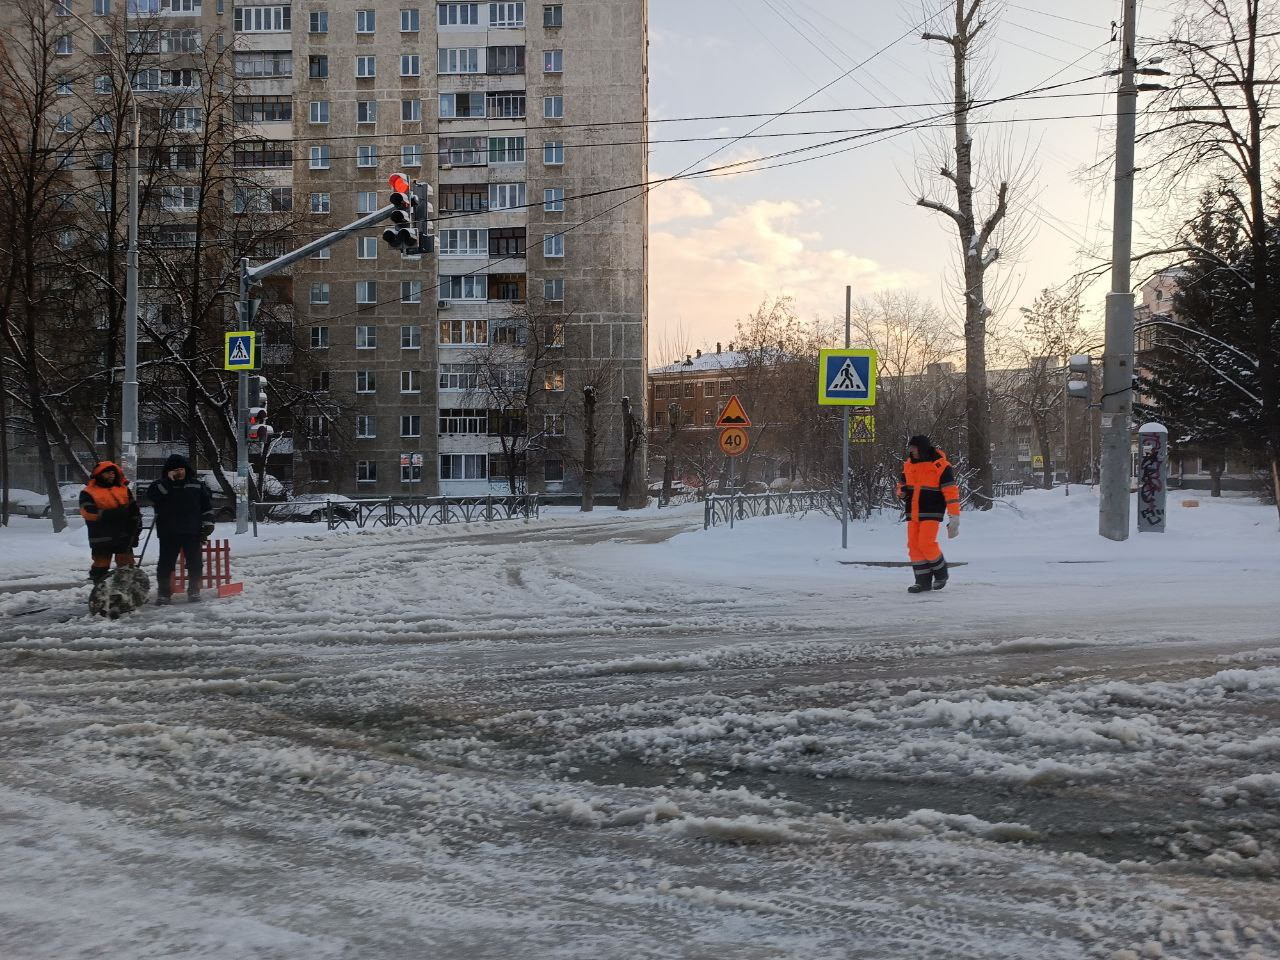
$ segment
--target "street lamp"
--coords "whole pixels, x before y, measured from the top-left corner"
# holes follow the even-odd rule
[[[128,232],[126,262],[125,347],[125,367],[121,398],[121,464],[126,476],[136,479],[138,454],[138,391],[137,368],[139,251],[138,247],[140,162],[139,157],[140,125],[138,101],[132,87],[132,79],[127,62],[120,60],[112,45],[104,44],[105,51],[121,74],[131,107],[132,124],[128,188]],[[123,44],[128,45],[129,8],[133,0],[126,0],[123,6]],[[61,7],[61,13],[71,17],[92,33],[96,33],[92,25],[70,10],[69,4]]]

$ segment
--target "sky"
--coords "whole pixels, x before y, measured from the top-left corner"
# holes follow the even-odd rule
[[[768,297],[789,294],[802,318],[842,314],[846,283],[858,298],[886,291],[910,291],[944,305],[955,298],[949,284],[957,241],[950,222],[916,205],[921,182],[938,191],[940,178],[919,175],[928,148],[950,128],[867,135],[866,130],[946,115],[936,81],[949,67],[948,47],[920,40],[921,23],[932,14],[931,30],[948,33],[950,0],[650,0],[650,139],[737,137],[804,99],[798,110],[823,111],[774,119],[746,140],[653,144],[651,178],[748,160],[772,164],[804,160],[770,170],[681,180],[656,188],[650,196],[650,359],[657,364],[675,346],[704,347],[733,340],[735,323]],[[1005,159],[1016,171],[1012,208],[1023,223],[1017,254],[997,264],[996,309],[1012,317],[1044,287],[1061,283],[1092,261],[1081,253],[1091,249],[1109,256],[1115,81],[1101,75],[1118,64],[1119,42],[1112,42],[1112,20],[1120,20],[1120,0],[1007,0],[987,40],[983,96],[1004,97],[1052,84],[1071,83],[1040,96],[984,108],[974,131],[976,153]],[[1168,9],[1142,0],[1138,36],[1159,36],[1169,23]],[[835,146],[762,162],[761,157],[862,132],[863,137]],[[1086,306],[1100,316],[1106,282],[1087,290]],[[982,209],[988,209],[996,165],[988,165]],[[751,113],[764,117],[673,121]]]

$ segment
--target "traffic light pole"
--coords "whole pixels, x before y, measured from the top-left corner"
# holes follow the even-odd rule
[[[291,252],[251,269],[247,259],[242,260],[240,269],[237,322],[242,323],[241,319],[250,317],[250,289],[262,280],[301,261],[351,235],[390,219],[399,208],[390,204],[350,224],[323,236]],[[237,473],[242,489],[236,500],[236,534],[245,534],[249,529],[249,491],[248,412],[250,405],[247,371],[239,371],[237,378]]]
[[[1131,287],[1132,228],[1135,167],[1135,142],[1137,101],[1136,70],[1136,0],[1125,0],[1121,73],[1117,102],[1117,127],[1111,292],[1107,294],[1101,406],[1102,457],[1100,485],[1099,535],[1121,542],[1130,536],[1130,504],[1132,389],[1134,354],[1134,299]]]

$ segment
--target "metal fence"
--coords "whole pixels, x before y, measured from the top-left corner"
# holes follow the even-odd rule
[[[500,496],[448,497],[396,497],[362,500],[332,500],[305,504],[293,501],[276,504],[255,504],[258,521],[262,522],[323,521],[328,529],[433,525],[537,518],[540,514],[539,497],[535,494]]]
[[[1025,488],[1025,484],[1020,481],[1015,482],[997,482],[993,484],[993,495],[996,497],[1011,497],[1020,496],[1023,492]]]
[[[813,511],[839,511],[841,492],[833,490],[815,490],[780,493],[709,495],[704,502],[704,530],[726,523],[732,528],[737,521],[753,517],[780,515],[791,515]]]

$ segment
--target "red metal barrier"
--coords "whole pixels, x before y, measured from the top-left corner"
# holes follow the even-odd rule
[[[243,589],[243,582],[231,582],[230,541],[223,539],[206,541],[203,545],[200,587],[204,589],[216,589],[219,597],[225,597],[241,593]],[[184,554],[179,553],[177,567],[171,581],[171,593],[185,592],[188,580]]]

